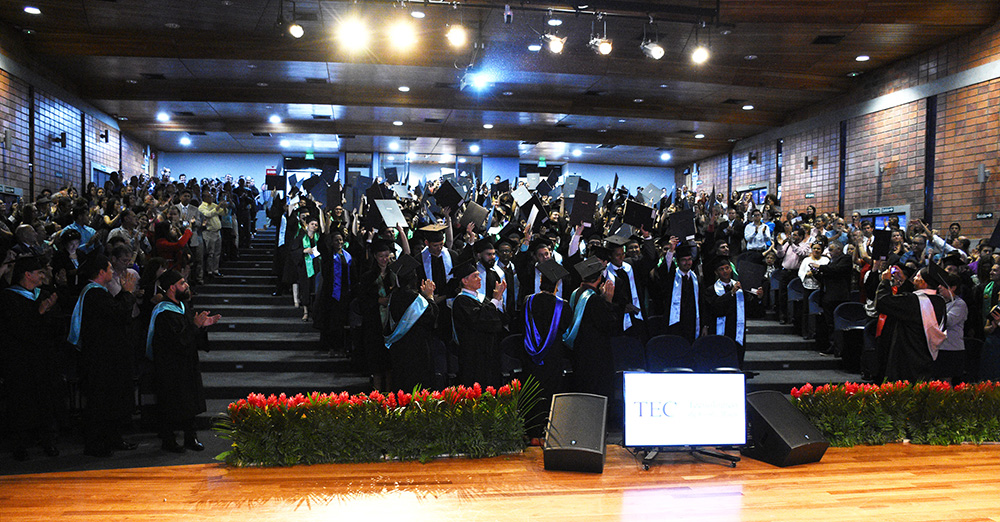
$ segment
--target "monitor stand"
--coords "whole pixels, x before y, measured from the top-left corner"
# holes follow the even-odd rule
[[[731,455],[718,450],[705,447],[696,446],[692,446],[687,448],[652,448],[645,450],[645,454],[642,460],[643,470],[649,470],[650,465],[661,452],[666,453],[685,452],[695,457],[707,457],[721,461],[718,463],[734,468],[742,458],[736,455]]]

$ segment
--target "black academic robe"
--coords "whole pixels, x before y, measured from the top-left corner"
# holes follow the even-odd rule
[[[530,320],[541,337],[546,338],[553,321],[557,321],[557,326],[552,335],[552,340],[539,362],[535,362],[530,356],[526,349],[521,351],[522,357],[522,366],[528,374],[539,383],[539,401],[526,418],[535,419],[536,424],[529,426],[528,432],[530,436],[540,436],[545,424],[545,416],[549,409],[549,405],[552,395],[563,391],[563,375],[566,364],[566,351],[561,338],[572,324],[572,310],[568,303],[555,295],[543,292],[532,295],[531,314],[526,320]],[[556,301],[561,301],[563,306],[560,314],[555,317]],[[525,335],[532,335],[526,325]]]
[[[133,294],[123,291],[114,296],[99,287],[88,291],[84,297],[82,319],[79,343],[80,355],[81,388],[87,399],[87,416],[93,420],[116,420],[127,418],[134,410],[133,378],[135,374],[131,332],[132,322],[131,315],[135,301]]]
[[[395,277],[388,271],[382,276],[377,266],[362,275],[352,291],[358,301],[358,306],[362,319],[362,347],[366,371],[371,374],[379,374],[386,371],[390,368],[389,353],[384,344],[385,339],[379,301],[380,298],[389,296],[395,287]]]
[[[54,420],[55,400],[59,398],[56,364],[56,345],[53,332],[57,330],[52,318],[55,314],[55,309],[44,315],[38,314],[38,305],[50,295],[43,291],[38,300],[31,300],[9,289],[0,289],[0,330],[3,334],[0,338],[0,380],[3,384],[0,390],[0,397],[7,406],[6,421],[10,430],[16,433],[21,431],[42,428],[55,432]]]
[[[394,343],[389,351],[392,368],[393,388],[411,391],[417,383],[425,387],[432,386],[434,377],[433,362],[431,356],[431,343],[436,341],[433,337],[435,324],[438,314],[438,306],[431,301],[425,311],[407,333],[401,339]],[[389,312],[394,324],[400,320],[407,309],[417,296],[417,292],[408,288],[398,288],[392,293],[389,304]]]
[[[709,284],[707,277],[702,283],[701,291],[702,307],[702,322],[707,328],[710,335],[717,335],[717,321],[721,316],[726,318],[723,335],[732,339],[737,342],[739,363],[743,364],[745,337],[743,343],[737,341],[737,319],[738,303],[736,296],[730,291],[725,291],[722,296],[718,296],[713,283]],[[756,303],[760,303],[756,295],[744,290],[744,315],[745,319],[749,318],[747,311]],[[744,327],[744,337],[746,332]]]
[[[668,326],[668,334],[678,335],[693,343],[700,327],[697,308],[702,304],[696,300],[693,279],[698,276],[691,270],[686,281],[682,281],[680,305],[680,319],[678,323]],[[677,269],[675,265],[668,269],[662,265],[653,270],[650,280],[650,288],[654,293],[654,300],[657,304],[657,310],[669,320],[672,301],[674,280]]]
[[[336,254],[332,252],[327,240],[330,236],[324,236],[324,241],[320,244],[322,262],[321,267],[322,277],[318,295],[316,299],[316,308],[314,316],[314,327],[321,331],[321,348],[335,352],[348,351],[345,343],[344,328],[347,323],[348,312],[351,300],[351,286],[356,276],[353,272],[354,266],[354,257],[349,264],[347,260],[348,253],[342,250]],[[340,269],[340,298],[336,299],[332,296],[334,281],[334,273],[335,263]]]
[[[499,339],[503,334],[504,320],[503,315],[491,301],[481,302],[465,294],[461,294],[453,300],[452,311],[453,325],[458,344],[459,369],[458,374],[460,383],[470,386],[477,382],[484,386],[490,385],[501,386],[501,354],[498,348]]]
[[[614,363],[611,346],[611,338],[622,334],[622,323],[619,315],[615,313],[612,305],[599,293],[595,293],[587,301],[576,339],[572,350],[574,391],[613,397],[614,391]]]
[[[193,320],[194,310],[188,305],[184,314],[163,310],[156,317],[152,341],[154,388],[157,398],[157,409],[163,427],[167,429],[189,429],[191,423],[198,414],[206,411],[206,400],[199,365],[198,349],[207,349],[207,331],[196,326]]]
[[[888,323],[881,333],[883,337],[888,336],[885,357],[885,379],[889,381],[906,380],[912,382],[932,379],[933,373],[933,360],[927,346],[927,341],[923,327],[918,298],[915,294],[901,292],[896,295],[892,294],[890,281],[882,281],[877,288],[875,305],[878,312],[892,319],[892,324]],[[942,297],[935,295],[929,296],[935,312],[935,320],[938,324],[946,315],[946,304]]]

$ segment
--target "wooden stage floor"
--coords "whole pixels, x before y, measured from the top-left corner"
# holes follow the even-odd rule
[[[604,474],[545,472],[540,448],[530,448],[522,454],[482,460],[444,459],[425,464],[392,462],[375,464],[302,466],[289,468],[235,469],[219,464],[42,474],[0,477],[0,521],[49,520],[89,521],[142,520],[282,521],[287,520],[447,521],[684,520],[715,521],[947,521],[1000,520],[1000,445],[937,447],[896,444],[881,447],[831,448],[820,463],[782,468],[745,458],[735,469],[695,459],[685,454],[663,454],[647,472],[624,449],[610,445]]]

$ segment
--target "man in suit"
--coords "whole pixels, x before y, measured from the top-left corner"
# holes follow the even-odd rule
[[[834,326],[833,313],[839,304],[846,302],[850,299],[851,279],[853,272],[852,257],[843,253],[843,244],[835,241],[829,244],[828,249],[830,256],[830,263],[817,267],[816,274],[822,285],[823,296],[821,301],[823,309],[823,320],[817,324],[817,347],[821,353],[829,355],[835,353],[831,338]]]

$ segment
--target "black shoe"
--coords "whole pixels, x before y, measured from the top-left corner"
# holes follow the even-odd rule
[[[185,453],[185,448],[177,443],[175,439],[171,438],[169,439],[164,439],[161,445],[161,449],[168,452],[175,453]]]
[[[111,448],[102,447],[98,448],[85,446],[84,451],[84,455],[101,458],[110,458],[113,454]]]
[[[130,442],[123,440],[119,441],[111,445],[111,449],[117,451],[130,451],[134,450],[138,448],[138,444]]]
[[[49,443],[42,446],[44,452],[47,456],[52,457],[56,457],[60,455],[60,450],[53,444]]]
[[[204,451],[205,447],[197,438],[195,434],[185,434],[185,438],[184,447],[191,450],[196,451]]]
[[[22,462],[29,460],[29,455],[27,449],[23,448],[19,448],[14,450],[12,454],[14,460]]]

